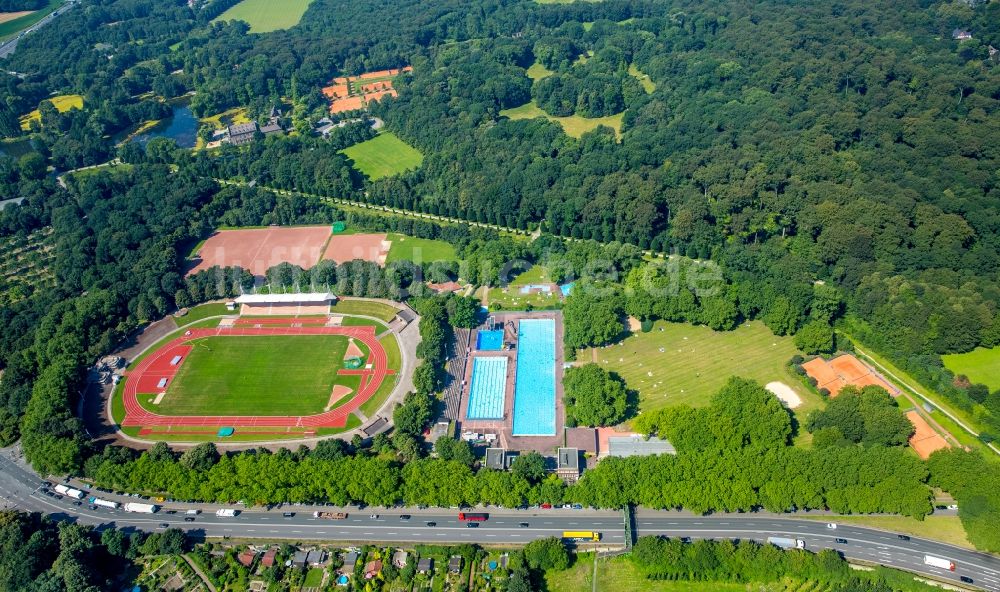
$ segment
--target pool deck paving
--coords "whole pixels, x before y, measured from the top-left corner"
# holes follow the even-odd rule
[[[505,341],[516,343],[518,334],[506,324],[511,321],[516,325],[522,319],[554,319],[556,324],[555,331],[556,358],[555,363],[555,434],[551,436],[514,436],[512,432],[515,384],[516,380],[516,365],[517,346],[510,350],[492,351],[477,351],[473,348],[469,353],[466,364],[459,417],[461,431],[472,431],[485,434],[498,434],[498,446],[511,450],[526,451],[531,450],[548,453],[563,445],[564,437],[565,409],[563,403],[563,377],[564,351],[562,339],[563,325],[561,311],[542,311],[540,312],[517,312],[493,313],[497,321],[506,327]],[[504,411],[502,420],[475,420],[467,418],[473,362],[476,357],[508,357],[508,362],[504,393]],[[474,344],[475,337],[469,341]]]

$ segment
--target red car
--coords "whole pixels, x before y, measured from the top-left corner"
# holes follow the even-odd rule
[[[541,506],[541,508],[546,509],[550,509],[553,507],[552,504],[548,503],[543,503]]]

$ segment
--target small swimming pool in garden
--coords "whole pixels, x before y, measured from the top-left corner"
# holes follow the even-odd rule
[[[556,335],[554,319],[522,319],[518,325],[518,334],[512,434],[516,436],[550,436],[556,433],[555,417],[556,397]]]

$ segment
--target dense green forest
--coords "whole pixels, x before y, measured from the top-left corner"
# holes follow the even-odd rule
[[[26,198],[0,212],[0,237],[21,237],[51,227],[55,286],[0,306],[0,441],[22,438],[27,456],[41,471],[82,472],[106,483],[200,499],[328,499],[341,502],[498,503],[570,499],[613,508],[627,502],[697,510],[814,507],[924,515],[929,509],[928,480],[976,501],[962,517],[977,545],[996,549],[997,541],[982,532],[1000,513],[1000,499],[957,478],[951,467],[972,461],[957,452],[920,463],[900,449],[903,425],[878,432],[874,424],[899,412],[886,402],[853,397],[810,419],[822,445],[806,450],[787,445],[794,425],[759,386],[735,381],[727,393],[754,410],[755,425],[742,424],[722,402],[704,410],[680,409],[642,418],[649,431],[667,433],[683,452],[678,457],[605,461],[574,488],[525,475],[475,471],[464,451],[448,450],[451,460],[425,459],[417,439],[430,418],[451,328],[471,323],[467,303],[426,299],[413,267],[381,269],[359,262],[307,272],[335,282],[342,294],[411,298],[425,316],[416,391],[397,412],[400,430],[367,446],[331,444],[328,451],[189,458],[92,447],[72,412],[86,366],[141,324],[246,282],[243,270],[229,270],[228,288],[206,277],[184,279],[182,255],[215,227],[349,221],[359,228],[394,231],[453,243],[466,265],[424,265],[423,277],[497,285],[533,261],[547,264],[559,280],[581,280],[565,306],[566,343],[571,350],[610,342],[620,333],[622,316],[700,323],[722,331],[758,317],[777,335],[796,334],[813,351],[831,350],[833,324],[871,345],[975,419],[987,440],[1000,435],[1000,393],[960,382],[941,366],[940,354],[1000,345],[1000,54],[1000,4],[958,1],[748,3],[680,0],[612,0],[543,6],[527,0],[314,1],[296,28],[252,35],[244,23],[210,23],[231,1],[189,5],[183,0],[84,0],[24,40],[0,68],[0,137],[30,137],[27,155],[0,158],[0,199]],[[326,109],[320,88],[334,76],[409,64],[414,72],[396,79],[399,96],[371,108],[390,130],[425,154],[421,169],[372,182],[362,177],[338,151],[373,136],[366,124],[347,125],[325,140],[307,134]],[[118,146],[115,135],[171,113],[167,100],[185,95],[199,117],[242,106],[255,118],[282,106],[300,134],[195,154],[164,139]],[[356,200],[545,233],[530,242],[463,225],[342,212],[320,198],[276,196],[261,186]],[[575,140],[548,119],[511,121],[500,112],[533,101],[552,116],[622,116],[622,136],[602,127]],[[252,492],[217,489],[236,472],[273,477],[275,483]],[[683,481],[710,469],[728,480],[705,497],[693,496]],[[117,159],[129,166],[56,180],[49,174]],[[79,93],[84,108],[59,113],[48,97]],[[585,388],[574,399],[583,424],[615,420],[588,412]],[[23,132],[18,118],[37,108],[40,116]],[[551,72],[533,81],[526,72],[536,62]],[[714,278],[711,291],[691,283],[705,275]],[[703,433],[671,431],[684,424],[704,427]],[[643,250],[678,257],[645,261]],[[644,89],[634,70],[647,75],[656,88]],[[854,408],[863,411],[861,423],[844,419]],[[955,28],[969,30],[972,39],[952,39]],[[282,267],[274,278],[306,272]]]

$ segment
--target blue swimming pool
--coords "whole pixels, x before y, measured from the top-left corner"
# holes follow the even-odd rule
[[[525,285],[520,288],[520,294],[529,294],[533,292],[539,292],[547,294],[551,293],[551,286],[547,284],[532,284],[528,285]]]
[[[504,398],[508,361],[506,357],[476,357],[473,361],[473,366],[468,407],[466,415],[468,419],[503,419]]]
[[[555,319],[524,319],[519,322],[512,434],[516,436],[539,435],[555,435],[556,377],[556,364]]]
[[[560,285],[559,287],[563,297],[568,297],[572,291],[572,290],[576,282],[572,282]]]
[[[486,351],[500,351],[503,347],[504,330],[500,330],[480,330],[477,334],[477,350]]]

